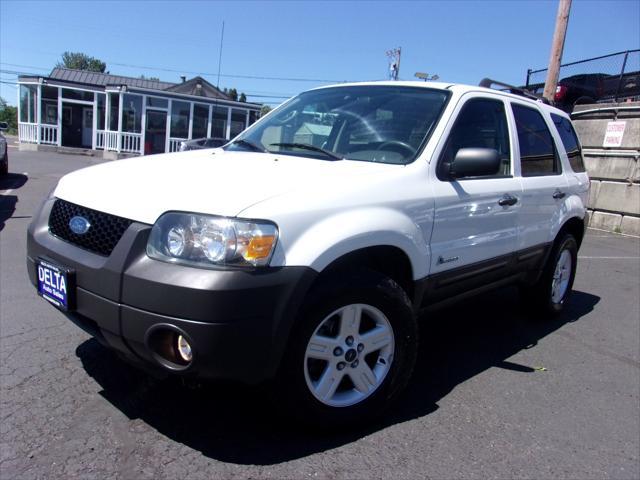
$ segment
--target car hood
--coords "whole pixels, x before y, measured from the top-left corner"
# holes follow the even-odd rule
[[[93,209],[147,224],[153,224],[162,213],[169,211],[184,211],[236,217],[239,212],[265,200],[297,190],[305,189],[330,191],[338,185],[350,181],[358,181],[399,166],[355,161],[331,161],[292,156],[244,152],[226,152],[222,149],[193,151],[133,158],[109,162],[72,172],[61,179],[54,192],[55,197]]]

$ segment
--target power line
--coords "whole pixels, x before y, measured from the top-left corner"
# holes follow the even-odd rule
[[[264,80],[287,81],[310,82],[318,82],[341,83],[347,82],[347,80],[317,79],[298,77],[276,77],[255,75],[233,74],[220,74],[220,77]],[[203,76],[203,75],[215,77],[219,74],[216,73],[181,70],[162,67],[140,65],[105,61],[109,65],[113,65],[146,70],[167,71],[165,72],[199,75]],[[0,62],[5,65],[23,68],[27,68],[46,71],[50,70],[49,68],[42,67],[14,64],[4,62]]]
[[[271,92],[265,93],[261,92],[251,93],[247,92],[245,95],[258,98],[276,98],[287,99],[293,96],[293,94],[274,94],[277,92]],[[9,70],[0,68],[0,73],[3,73],[11,75],[33,75],[33,72],[29,72],[13,70]],[[46,70],[45,68],[25,65],[13,64],[4,62],[0,62],[0,64],[18,67]]]

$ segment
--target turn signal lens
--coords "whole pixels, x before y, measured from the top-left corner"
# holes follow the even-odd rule
[[[261,259],[269,257],[276,240],[276,236],[270,235],[269,236],[255,237],[251,239],[247,248],[246,252],[243,256],[247,261]]]

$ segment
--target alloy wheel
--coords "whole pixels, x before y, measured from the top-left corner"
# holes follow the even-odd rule
[[[312,335],[307,345],[304,360],[304,373],[307,386],[314,397],[325,405],[336,407],[346,407],[362,402],[380,387],[388,373],[392,364],[395,345],[394,333],[390,323],[386,316],[378,308],[365,304],[350,304],[336,310],[323,319]]]

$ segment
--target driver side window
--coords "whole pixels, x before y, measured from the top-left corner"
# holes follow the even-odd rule
[[[448,177],[447,170],[459,150],[463,148],[489,148],[497,151],[501,162],[500,170],[497,177],[511,177],[511,158],[508,126],[504,103],[498,100],[475,98],[466,102],[460,111],[439,160],[438,169],[438,177],[445,181]],[[496,174],[492,176],[483,178],[495,178]]]

